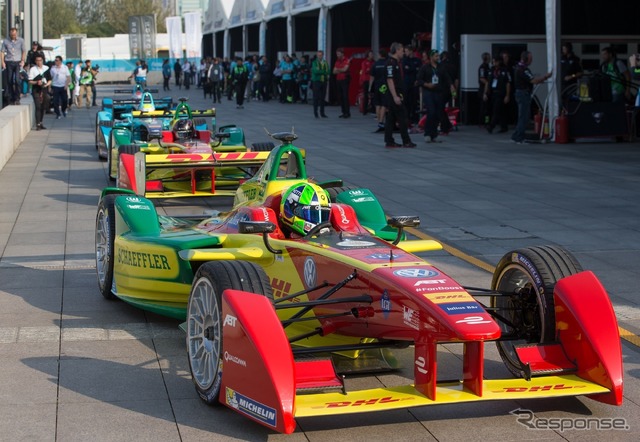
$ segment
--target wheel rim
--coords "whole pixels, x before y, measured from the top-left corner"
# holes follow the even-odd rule
[[[514,340],[498,342],[499,347],[503,350],[504,355],[515,368],[521,365],[515,350],[515,346],[534,341],[539,342],[543,335],[544,337],[542,312],[539,296],[532,294],[535,298],[536,308],[533,310],[526,311],[524,315],[520,313],[520,306],[516,305],[509,297],[504,296],[495,298],[495,307],[498,307],[497,313],[509,320],[514,324],[524,327],[534,328],[534,333],[535,339],[527,340]],[[514,293],[518,290],[524,290],[531,289],[532,293],[536,291],[534,282],[530,275],[517,265],[509,265],[503,270],[499,276],[496,290],[503,293]],[[497,320],[503,333],[508,333],[513,332],[513,328]]]
[[[96,266],[99,284],[101,288],[104,288],[106,280],[106,276],[108,271],[110,259],[109,219],[106,210],[100,209],[98,213],[97,220],[95,241],[96,249]]]
[[[188,315],[187,338],[188,354],[192,371],[192,375],[196,383],[201,389],[206,390],[212,386],[218,376],[221,363],[220,353],[221,349],[221,335],[222,329],[220,307],[215,291],[210,281],[203,277],[196,281],[193,287],[188,306]]]

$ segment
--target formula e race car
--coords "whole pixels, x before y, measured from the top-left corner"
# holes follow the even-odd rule
[[[115,90],[114,94],[131,94],[130,98],[122,99],[118,99],[107,97],[102,100],[102,109],[96,114],[95,137],[95,143],[99,158],[106,159],[108,154],[108,145],[112,128],[116,125],[122,127],[130,127],[134,124],[130,114],[133,111],[171,110],[174,106],[173,99],[169,97],[154,99],[152,94],[159,91],[151,89],[143,89],[140,85],[136,85],[133,89]]]
[[[361,224],[355,206],[336,202],[325,206],[295,206],[293,214],[311,214],[304,226],[306,235],[295,235],[280,215],[296,197],[301,202],[308,182],[299,150],[290,144],[294,136],[277,134],[282,141],[252,179],[239,187],[233,210],[213,217],[199,216],[173,217],[159,216],[151,200],[124,190],[109,187],[102,192],[96,219],[96,253],[99,290],[107,298],[118,298],[140,308],[184,320],[189,367],[197,393],[207,404],[221,403],[265,426],[287,434],[293,432],[298,418],[487,400],[544,398],[583,395],[604,403],[622,404],[622,362],[620,338],[612,305],[602,285],[591,271],[584,271],[569,251],[553,246],[519,249],[506,254],[496,268],[491,287],[484,289],[465,287],[414,253],[440,250],[437,241],[401,239],[403,230],[418,223],[416,216],[392,217],[387,223],[398,232],[393,242],[384,241]],[[413,347],[413,384],[360,390],[349,389],[335,366],[357,369],[367,352]],[[459,342],[465,347],[459,372],[453,380],[438,381],[437,345]],[[484,349],[487,342],[494,342],[514,379],[484,379]],[[313,195],[316,202],[329,197],[322,192]]]

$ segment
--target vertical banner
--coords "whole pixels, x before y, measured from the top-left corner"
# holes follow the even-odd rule
[[[548,107],[549,119],[552,123],[550,127],[554,127],[553,123],[560,113],[560,99],[559,101],[561,79],[559,73],[559,66],[560,56],[559,49],[561,44],[560,39],[561,32],[560,27],[560,11],[557,0],[545,0],[546,30],[547,62],[547,70],[544,72],[552,71],[553,74],[552,79],[548,86],[548,97],[547,101]]]
[[[181,17],[167,17],[165,20],[167,32],[169,40],[170,57],[175,59],[179,59],[183,57],[182,40],[182,24]]]
[[[141,29],[141,52],[142,58],[146,59],[155,58],[156,56],[156,32],[157,32],[155,15],[140,15]]]
[[[141,59],[141,29],[142,29],[141,25],[140,16],[129,16],[128,19],[129,43],[130,51],[130,57],[133,59]]]
[[[436,49],[439,51],[447,50],[447,15],[446,11],[447,7],[447,0],[435,0],[434,7],[432,33],[432,41],[431,45],[432,49]]]
[[[198,12],[183,13],[185,21],[185,33],[187,58],[201,58],[202,36],[202,21],[201,14],[198,10]]]

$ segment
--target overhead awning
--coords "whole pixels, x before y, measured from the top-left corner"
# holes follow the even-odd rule
[[[224,30],[228,25],[228,18],[221,0],[211,0],[211,3],[205,14],[203,28],[203,34],[208,34]]]

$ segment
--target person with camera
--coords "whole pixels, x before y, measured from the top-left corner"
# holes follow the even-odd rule
[[[32,95],[35,106],[35,114],[36,130],[47,129],[43,126],[42,122],[44,114],[49,105],[49,90],[51,77],[50,74],[49,69],[44,63],[43,56],[39,54],[35,56],[35,65],[30,68],[29,73],[29,82],[32,86]]]

